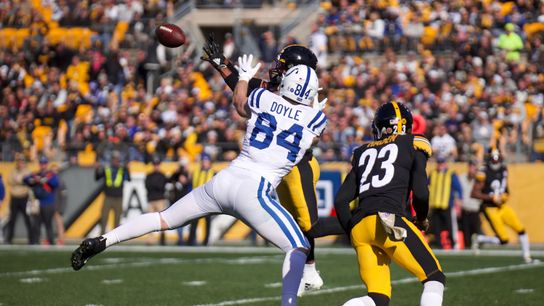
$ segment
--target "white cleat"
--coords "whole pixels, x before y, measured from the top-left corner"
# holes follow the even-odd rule
[[[313,270],[307,270],[305,269],[297,294],[297,296],[301,297],[302,296],[306,293],[312,291],[319,290],[323,285],[323,281],[319,273],[319,271]]]
[[[530,257],[524,257],[524,262],[527,264],[536,264],[540,263],[540,260],[538,259],[533,259]]]

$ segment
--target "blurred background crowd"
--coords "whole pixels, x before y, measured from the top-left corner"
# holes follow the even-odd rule
[[[178,1],[142,1],[138,0],[110,1],[35,0],[31,1],[5,1],[0,4],[0,160],[12,161],[18,151],[34,162],[41,154],[52,160],[90,165],[97,161],[109,161],[114,150],[123,152],[123,161],[151,161],[155,155],[168,162],[183,158],[191,161],[204,152],[215,161],[231,160],[239,150],[244,122],[230,105],[232,93],[215,70],[198,59],[200,46],[189,43],[175,52],[159,45],[154,38],[153,29],[174,14]],[[544,160],[544,3],[538,0],[498,1],[493,0],[467,1],[342,0],[321,2],[321,14],[306,41],[298,41],[310,46],[318,56],[321,96],[328,97],[327,114],[330,122],[314,153],[320,161],[348,161],[354,148],[371,138],[370,126],[374,111],[383,102],[395,100],[407,103],[415,114],[415,130],[431,139],[436,154],[453,161],[468,161],[492,146],[499,146],[510,161]],[[281,39],[272,31],[266,31],[259,38],[261,57],[265,64],[270,64],[279,50],[287,43],[296,42],[294,38]],[[234,44],[231,34],[222,39],[225,54],[234,60],[243,48]],[[262,76],[266,78],[268,69],[262,69]]]

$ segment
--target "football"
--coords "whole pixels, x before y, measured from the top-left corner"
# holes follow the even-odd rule
[[[184,44],[186,40],[185,33],[177,25],[173,24],[162,24],[155,29],[155,33],[157,38],[159,42],[163,45],[170,48],[175,48],[180,46]]]

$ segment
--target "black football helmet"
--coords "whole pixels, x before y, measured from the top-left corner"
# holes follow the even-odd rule
[[[269,70],[270,79],[270,83],[278,86],[281,82],[282,75],[290,68],[297,65],[307,65],[316,71],[317,65],[317,58],[315,54],[308,48],[301,45],[293,44],[285,47],[280,51],[278,55],[273,68]]]
[[[498,148],[489,148],[487,154],[486,159],[487,163],[493,170],[497,170],[500,169],[503,164],[503,157]]]
[[[412,130],[413,118],[411,112],[404,104],[394,101],[383,104],[376,111],[372,124],[372,132],[375,140],[383,139],[391,135],[397,134],[402,135],[407,134],[411,134]]]

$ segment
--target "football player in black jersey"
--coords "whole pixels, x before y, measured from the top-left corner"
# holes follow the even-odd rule
[[[509,195],[508,182],[508,170],[498,149],[491,148],[487,155],[484,167],[476,174],[476,182],[473,187],[471,197],[482,200],[481,210],[497,237],[474,234],[472,238],[472,248],[477,254],[480,244],[484,243],[497,244],[507,244],[509,240],[509,236],[505,225],[509,227],[517,233],[521,245],[523,258],[526,263],[530,263],[534,261],[530,255],[530,247],[529,240],[524,227],[514,210],[506,203]]]
[[[320,174],[320,166],[309,149],[303,158],[283,179],[276,189],[280,202],[293,216],[309,241],[311,246],[298,294],[299,296],[308,291],[320,289],[323,284],[323,280],[316,269],[314,252],[315,246],[315,238],[331,235],[340,235],[344,233],[336,218],[318,218],[316,187]],[[282,49],[278,55],[274,68],[269,71],[270,81],[254,78],[248,81],[248,94],[256,88],[265,88],[271,91],[277,90],[284,73],[293,66],[302,64],[310,67],[315,70],[317,66],[317,58],[311,50],[301,45],[289,45]],[[229,59],[223,56],[221,49],[215,41],[211,34],[207,43],[203,48],[204,52],[202,59],[209,62],[221,75],[232,90],[238,81],[238,71]],[[314,108],[323,109],[326,99],[322,101],[314,100]]]
[[[353,156],[352,168],[342,185],[335,199],[335,207],[341,224],[350,237],[357,254],[360,276],[368,290],[368,295],[351,299],[343,305],[350,306],[382,306],[389,305],[391,294],[390,271],[389,267],[391,259],[418,278],[424,286],[420,304],[424,306],[438,306],[442,304],[445,276],[439,263],[420,231],[428,228],[429,193],[427,184],[426,163],[432,153],[430,143],[425,137],[411,134],[413,118],[410,111],[401,103],[392,102],[382,105],[376,112],[373,123],[373,134],[375,140],[356,149]],[[412,222],[406,212],[410,191],[417,218]],[[358,206],[350,212],[349,203],[358,198]]]

